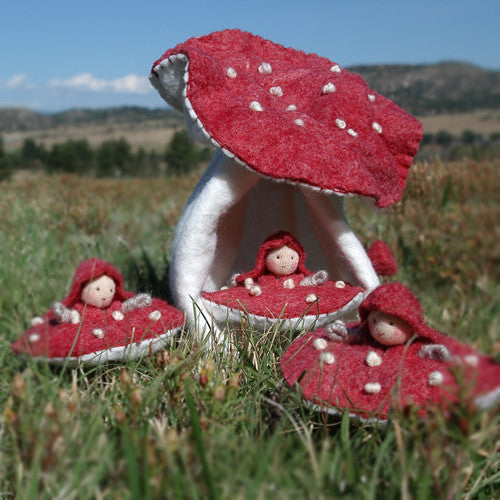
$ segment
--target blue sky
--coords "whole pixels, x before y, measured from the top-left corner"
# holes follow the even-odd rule
[[[226,28],[240,28],[288,46],[325,56],[343,65],[389,63],[431,63],[447,60],[467,61],[489,69],[500,69],[500,0],[421,0],[417,1],[397,0],[378,1],[352,0],[254,0],[250,1],[166,0],[0,0],[0,107],[22,106],[42,111],[54,111],[78,107],[104,107],[121,105],[166,106],[147,81],[151,65],[164,51],[189,38]]]

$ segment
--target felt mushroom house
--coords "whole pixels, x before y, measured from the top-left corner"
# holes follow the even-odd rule
[[[262,240],[280,230],[290,232],[305,246],[310,270],[326,269],[332,278],[362,288],[366,293],[378,286],[379,280],[362,245],[349,226],[343,212],[343,199],[347,194],[368,197],[378,207],[388,207],[401,199],[408,171],[422,136],[421,124],[392,102],[370,89],[363,79],[325,58],[288,48],[240,30],[225,30],[185,41],[169,50],[153,64],[150,80],[162,97],[176,109],[184,113],[188,129],[194,138],[217,147],[214,158],[192,195],[178,225],[172,251],[170,279],[176,305],[184,311],[192,324],[209,317],[200,299],[203,292],[215,292],[228,283],[231,275],[251,268]],[[357,302],[342,314],[347,318],[356,312]]]
[[[480,408],[486,409],[500,402],[500,365],[492,358],[478,352],[472,347],[440,333],[426,325],[420,304],[408,289],[399,283],[387,283],[374,290],[360,305],[361,322],[349,325],[331,324],[326,328],[307,333],[294,341],[286,351],[280,363],[285,381],[291,386],[297,386],[308,403],[330,413],[349,412],[352,417],[369,422],[385,423],[393,411],[411,407],[421,416],[425,415],[431,406],[439,407],[445,411],[465,396]]]
[[[79,365],[77,364],[96,365],[109,361],[119,361],[139,358],[153,353],[164,347],[168,341],[184,324],[184,315],[178,310],[164,301],[144,293],[136,294],[123,290],[123,279],[119,271],[108,262],[97,258],[93,258],[84,261],[76,268],[69,294],[61,301],[57,303],[42,316],[38,316],[32,319],[31,326],[12,346],[15,353],[21,356],[30,357],[37,361],[46,361],[53,364]]]

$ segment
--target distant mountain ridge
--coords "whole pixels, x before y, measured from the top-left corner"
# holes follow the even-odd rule
[[[479,109],[500,109],[500,71],[488,70],[466,63],[458,62],[442,62],[434,65],[405,65],[353,66],[348,70],[360,74],[374,90],[391,99],[410,113],[420,115],[467,112]]]
[[[422,116],[426,115],[465,112],[481,109],[500,109],[500,71],[483,69],[468,63],[454,62],[443,62],[430,65],[363,65],[348,67],[347,70],[360,74],[374,90],[391,99],[410,113]],[[183,125],[182,115],[169,108],[155,109],[127,106],[102,109],[82,109],[70,110],[54,113],[39,113],[25,108],[0,108],[0,134],[39,129],[74,126],[95,123],[112,125],[117,122],[124,124],[156,121],[176,126]]]

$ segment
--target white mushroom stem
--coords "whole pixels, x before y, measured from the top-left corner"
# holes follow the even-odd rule
[[[217,290],[227,278],[227,262],[233,262],[236,256],[241,235],[237,233],[239,227],[231,227],[234,241],[233,245],[226,239],[223,245],[217,245],[221,229],[221,220],[237,201],[247,193],[259,180],[259,176],[237,165],[218,150],[213,161],[203,176],[192,195],[178,224],[172,250],[172,258],[170,270],[170,282],[176,305],[187,314],[187,320],[201,332],[212,325],[206,323],[211,319],[204,309],[200,298],[203,290],[212,291]],[[220,269],[221,262],[225,265],[225,269]],[[241,234],[244,228],[240,220]]]
[[[380,284],[379,279],[362,245],[340,212],[334,205],[328,196],[303,188],[302,190],[305,198],[307,209],[323,249],[329,260],[330,267],[338,269],[339,277],[352,284],[359,284],[368,292],[374,289]],[[339,258],[347,265],[339,267]]]

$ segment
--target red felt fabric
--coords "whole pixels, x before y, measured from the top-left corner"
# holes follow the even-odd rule
[[[377,274],[383,276],[392,276],[397,273],[397,264],[391,251],[387,245],[381,240],[376,240],[370,247],[367,253]]]
[[[238,286],[215,292],[203,292],[202,295],[205,299],[220,305],[252,315],[260,316],[275,319],[281,318],[285,319],[298,318],[303,316],[327,314],[337,311],[346,305],[360,293],[365,291],[360,287],[356,287],[346,284],[345,288],[337,288],[334,281],[328,281],[322,284],[314,286],[301,286],[297,285],[304,276],[298,274],[277,279],[271,275],[263,275],[257,280],[263,294],[257,296],[252,296],[249,291],[242,286]],[[292,277],[297,286],[292,289],[283,288],[283,281]],[[306,302],[306,297],[311,294],[315,294],[318,298],[317,302],[310,303]]]
[[[500,367],[493,359],[479,353],[470,347],[452,340],[436,332],[436,340],[448,347],[451,353],[458,357],[449,362],[424,359],[417,354],[422,346],[429,342],[423,338],[418,338],[409,345],[384,347],[364,336],[358,344],[351,344],[331,341],[325,330],[319,329],[295,340],[286,352],[281,361],[281,367],[284,378],[291,387],[298,381],[304,398],[314,403],[342,411],[348,410],[364,418],[386,419],[391,408],[402,408],[406,406],[416,406],[423,415],[427,406],[433,403],[447,405],[461,397],[455,373],[459,376],[461,381],[470,386],[471,395],[478,396],[492,391],[500,386]],[[366,362],[367,353],[373,351],[381,357],[382,363],[377,366],[368,366]],[[429,374],[439,371],[443,376],[442,384],[435,386],[429,385]],[[365,390],[365,385],[370,383],[380,383],[381,391],[372,395]],[[334,355],[335,361],[331,365],[321,361],[320,354],[329,352]],[[321,339],[328,345],[323,351],[314,346],[315,339]],[[465,361],[468,354],[477,356],[477,365],[472,366]]]
[[[246,273],[241,274],[237,276],[236,281],[239,284],[244,284],[246,278],[251,278],[256,281],[262,276],[269,273],[266,269],[266,258],[269,252],[275,249],[278,249],[286,245],[296,251],[299,256],[299,261],[296,273],[301,275],[301,277],[312,275],[312,272],[306,268],[304,263],[306,256],[305,251],[301,244],[289,233],[284,231],[279,231],[266,239],[259,249],[256,260],[256,264],[252,270]]]
[[[123,278],[119,271],[108,262],[94,257],[82,262],[76,269],[69,293],[62,302],[66,307],[78,311],[81,319],[79,324],[66,323],[58,324],[51,308],[43,317],[43,323],[32,327],[23,334],[12,346],[16,354],[27,354],[35,357],[52,358],[76,357],[99,352],[116,347],[128,345],[133,342],[139,342],[156,337],[181,326],[185,320],[182,313],[162,300],[154,298],[151,305],[126,312],[122,320],[113,319],[113,311],[120,311],[123,301],[134,296],[132,292],[123,290]],[[81,290],[89,280],[97,278],[105,274],[115,281],[116,289],[113,301],[107,308],[103,309],[84,303],[81,298]],[[160,311],[161,317],[157,322],[148,317],[154,311]],[[104,335],[101,339],[93,333],[97,329],[102,330]]]
[[[93,258],[83,261],[75,271],[69,294],[62,300],[63,305],[69,308],[80,301],[81,292],[86,283],[99,277],[105,274],[114,280],[116,287],[114,299],[123,301],[133,296],[133,292],[127,292],[123,290],[123,279],[121,273],[110,263],[98,258]]]
[[[77,357],[100,352],[116,347],[125,346],[155,338],[183,325],[184,317],[182,313],[162,300],[154,298],[151,305],[124,313],[124,320],[115,320],[112,315],[113,311],[121,310],[122,301],[116,300],[106,309],[102,309],[91,306],[86,306],[80,302],[74,305],[74,309],[78,310],[81,315],[81,322],[77,324],[65,323],[59,324],[55,321],[52,310],[45,314],[43,318],[44,322],[27,330],[12,346],[15,353],[33,356],[39,358],[54,358]],[[147,317],[154,311],[161,312],[161,317],[157,322]],[[102,329],[105,337],[99,338],[93,334],[95,329]],[[34,334],[39,334],[39,341],[31,342],[30,337]]]
[[[283,357],[281,366],[284,377],[291,386],[299,381],[304,397],[308,400],[341,410],[350,410],[365,418],[374,416],[385,420],[390,409],[415,404],[424,414],[426,405],[432,402],[446,404],[459,398],[459,386],[455,374],[471,385],[471,394],[476,396],[490,392],[500,387],[500,366],[491,358],[479,353],[471,347],[444,335],[426,325],[420,303],[404,285],[397,283],[388,283],[377,288],[363,301],[359,308],[361,323],[350,325],[352,329],[362,330],[362,334],[355,343],[331,342],[326,331],[321,329],[306,335],[293,342]],[[367,319],[370,312],[377,310],[392,314],[406,321],[411,327],[416,337],[406,345],[392,346],[382,346],[372,338],[367,328]],[[423,345],[440,344],[446,346],[451,355],[451,360],[446,362],[423,358],[417,355]],[[379,366],[367,366],[366,357],[369,351],[375,351],[383,361]],[[435,387],[429,384],[429,375],[436,370],[443,375],[443,383]],[[376,394],[369,394],[365,389],[366,383],[381,383],[381,390]],[[336,358],[331,365],[320,360],[320,354],[329,352]],[[314,346],[315,339],[321,339],[327,344],[323,350]]]
[[[152,79],[158,87],[161,81],[155,79],[162,71],[160,64],[169,64],[169,55],[185,54],[189,60],[186,96],[202,126],[213,140],[260,174],[275,179],[283,179],[341,193],[351,193],[373,197],[380,208],[390,205],[401,199],[408,172],[422,136],[422,124],[392,102],[372,90],[361,77],[346,70],[331,70],[337,65],[328,59],[289,48],[239,30],[225,30],[198,38],[192,38],[167,51],[153,66]],[[262,111],[255,111],[249,106],[254,100],[260,104]],[[262,63],[270,64],[271,72],[259,72]],[[322,91],[326,84],[334,84],[335,92]],[[282,96],[271,92],[273,87],[280,87]],[[230,67],[237,73],[235,77],[228,77]],[[169,103],[175,106],[181,101],[173,100]],[[291,105],[296,106],[296,110],[286,110]],[[295,120],[302,120],[303,126],[297,124]]]

